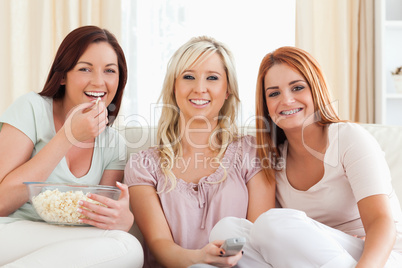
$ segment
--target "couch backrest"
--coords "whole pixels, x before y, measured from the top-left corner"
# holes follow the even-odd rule
[[[372,124],[361,124],[364,128],[370,132],[376,139],[385,153],[385,157],[390,169],[393,180],[392,182],[402,207],[402,126],[392,126]],[[156,143],[156,127],[146,128],[133,127],[120,130],[120,133],[125,137],[128,150],[128,155],[148,148]],[[242,134],[254,134],[253,129],[242,129]]]

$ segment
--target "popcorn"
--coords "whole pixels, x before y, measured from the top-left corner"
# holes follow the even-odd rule
[[[32,202],[37,212],[41,217],[41,218],[47,222],[57,223],[80,224],[84,224],[78,221],[81,218],[88,218],[77,211],[78,208],[87,209],[78,205],[78,202],[81,200],[90,202],[99,205],[106,206],[98,202],[88,198],[86,194],[81,191],[73,191],[61,192],[57,189],[53,190],[47,190],[32,198]]]

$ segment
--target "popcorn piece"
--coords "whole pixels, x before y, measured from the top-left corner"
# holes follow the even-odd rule
[[[32,198],[32,202],[37,212],[41,217],[41,218],[47,222],[57,223],[84,224],[77,221],[81,218],[88,218],[83,215],[76,210],[80,207],[77,203],[81,200],[87,201],[95,204],[104,206],[106,206],[98,202],[88,198],[86,194],[81,191],[75,191],[61,192],[57,189],[53,190],[47,190]]]

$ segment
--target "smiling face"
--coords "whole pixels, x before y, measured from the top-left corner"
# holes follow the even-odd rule
[[[314,112],[314,105],[310,88],[303,76],[299,73],[285,64],[274,64],[268,71],[264,79],[265,89],[265,94],[269,115],[275,123],[277,125],[285,131],[291,129],[298,128],[302,128],[303,124]]]
[[[211,55],[208,55],[206,59],[192,66],[177,77],[175,83],[175,98],[180,110],[186,121],[191,119],[202,117],[209,121],[216,120],[223,105],[229,94],[228,91],[227,75],[222,62],[221,58],[216,52]]]
[[[99,97],[101,97],[101,101],[105,102],[106,107],[110,104],[116,93],[119,82],[119,72],[117,55],[111,45],[105,42],[91,43],[79,59],[74,67],[66,75],[65,79],[62,80],[61,84],[65,85],[66,91],[64,99],[64,102],[66,106],[71,108],[79,104],[95,100]]]

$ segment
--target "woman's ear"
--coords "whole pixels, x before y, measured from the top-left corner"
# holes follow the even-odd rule
[[[60,85],[65,85],[66,84],[65,79],[65,77],[63,77],[60,83]]]
[[[230,94],[228,90],[226,92],[226,98],[224,99],[228,99],[228,98]]]

